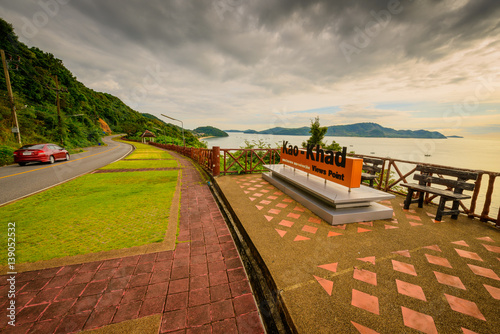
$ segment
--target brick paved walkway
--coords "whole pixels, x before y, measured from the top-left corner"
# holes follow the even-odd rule
[[[155,314],[162,316],[158,332],[193,333],[260,333],[264,331],[245,272],[227,226],[204,180],[190,162],[175,153],[182,167],[181,208],[178,244],[175,250],[106,260],[21,273],[16,276],[16,327],[7,325],[6,309],[9,301],[7,297],[8,288],[6,275],[0,278],[0,331],[11,333],[69,333],[98,328]]]

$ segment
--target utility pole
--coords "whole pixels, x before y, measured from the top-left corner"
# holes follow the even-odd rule
[[[57,75],[55,77],[56,88],[46,87],[52,90],[56,91],[56,103],[57,107],[58,121],[60,136],[60,141],[61,145],[64,145],[63,135],[62,120],[60,110],[60,104],[59,93],[62,92],[68,92],[68,90],[66,89],[60,89],[59,86]]]
[[[17,137],[19,145],[22,146],[20,133],[18,121],[16,111],[10,80],[7,63],[4,50],[0,50],[4,70],[5,78],[8,92],[9,100],[11,105],[13,124],[12,132],[17,133]]]

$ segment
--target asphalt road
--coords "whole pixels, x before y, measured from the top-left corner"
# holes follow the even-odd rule
[[[69,161],[60,161],[53,164],[37,163],[32,163],[22,167],[16,164],[3,167],[0,168],[0,206],[51,187],[92,171],[122,158],[131,152],[133,148],[131,145],[113,141],[110,139],[117,136],[103,137],[103,140],[108,146],[102,146],[87,148],[85,152],[72,155]]]

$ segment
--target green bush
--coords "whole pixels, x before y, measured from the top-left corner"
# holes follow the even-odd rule
[[[230,172],[234,171],[238,174],[244,174],[245,172],[241,166],[245,166],[249,169],[251,165],[254,169],[254,172],[263,172],[265,169],[262,164],[262,160],[265,164],[280,163],[280,156],[276,156],[274,162],[271,158],[271,155],[266,151],[256,151],[252,152],[253,149],[272,149],[271,145],[261,140],[253,140],[251,141],[245,140],[245,146],[240,146],[240,150],[230,153],[235,157],[226,156],[226,167]],[[224,157],[221,153],[221,162],[220,160],[221,168],[224,166]],[[277,143],[275,147],[279,147]],[[237,162],[234,160],[237,159]]]
[[[171,144],[175,145],[182,146],[183,144],[182,138],[176,138],[168,136],[160,135],[155,140],[155,142],[162,144]]]
[[[0,145],[0,166],[11,164],[14,162],[13,156],[13,152],[16,150],[11,147],[3,145]]]

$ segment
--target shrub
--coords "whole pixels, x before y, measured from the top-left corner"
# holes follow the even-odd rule
[[[253,149],[264,149],[269,150],[271,149],[271,145],[262,140],[253,140],[251,141],[245,140],[245,145],[240,147],[240,151],[232,152],[233,158],[227,155],[226,166],[233,165],[227,171],[236,171],[237,174],[241,174],[245,173],[244,169],[240,166],[246,166],[246,168],[253,166],[255,172],[262,172],[266,170],[262,165],[262,160],[266,164],[279,163],[280,159],[278,155],[275,159],[273,162],[268,151],[256,151],[252,152]],[[221,166],[224,166],[224,156],[221,154],[220,162]],[[239,163],[239,165],[235,160],[236,158]],[[275,147],[279,147],[277,143]]]
[[[14,162],[13,155],[13,151],[14,153],[15,149],[11,147],[3,145],[0,145],[0,166],[11,164]]]

